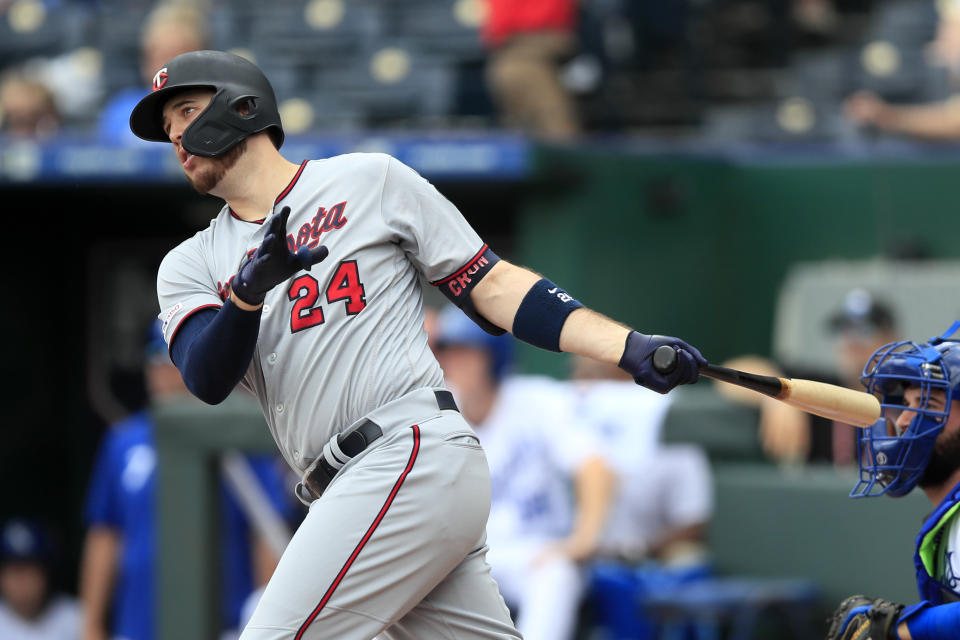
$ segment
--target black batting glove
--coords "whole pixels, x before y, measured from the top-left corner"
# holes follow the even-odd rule
[[[897,631],[897,624],[905,606],[882,599],[869,598],[861,595],[855,595],[844,600],[828,620],[830,624],[826,640],[900,640]]]
[[[275,286],[285,281],[300,270],[307,270],[327,257],[328,249],[323,245],[313,249],[303,247],[293,254],[288,248],[286,234],[286,225],[290,212],[290,207],[284,207],[280,212],[275,214],[266,222],[267,232],[259,248],[243,262],[233,280],[232,291],[242,301],[252,306],[257,306],[263,303],[266,293]]]

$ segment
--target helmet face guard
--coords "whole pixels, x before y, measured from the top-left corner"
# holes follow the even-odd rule
[[[146,140],[165,142],[171,141],[163,128],[163,107],[175,94],[194,89],[209,89],[215,92],[208,106],[191,122],[182,135],[181,143],[186,151],[196,156],[213,157],[223,154],[254,133],[268,130],[276,147],[280,147],[284,137],[274,92],[269,82],[260,69],[242,57],[220,51],[193,51],[176,57],[155,75],[152,92],[137,104],[130,116],[130,127],[134,134]],[[242,116],[237,110],[243,105],[248,110]]]
[[[960,365],[960,343],[947,339],[960,328],[960,323],[955,323],[946,333],[925,343],[906,341],[892,343],[877,350],[864,367],[861,381],[868,392],[880,398],[883,414],[875,424],[859,433],[859,455],[860,475],[858,483],[850,493],[850,497],[865,497],[881,495],[902,496],[910,492],[920,480],[933,453],[935,442],[947,422],[956,385],[960,384],[960,369],[950,365]],[[897,421],[903,411],[913,412],[907,428],[897,427]],[[935,392],[943,392],[943,407],[932,407],[931,398]],[[907,403],[906,392],[911,388],[917,390],[912,407]]]

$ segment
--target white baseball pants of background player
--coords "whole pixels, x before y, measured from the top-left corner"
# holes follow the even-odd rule
[[[490,483],[486,458],[471,428],[455,410],[439,410],[433,389],[421,389],[383,406],[365,416],[380,426],[384,434],[343,467],[320,498],[311,503],[307,517],[295,533],[240,640],[369,640],[375,636],[385,640],[434,640],[519,639],[486,561],[485,527],[490,505]]]

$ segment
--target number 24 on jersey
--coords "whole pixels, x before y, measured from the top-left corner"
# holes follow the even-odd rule
[[[325,319],[323,308],[317,304],[320,294],[320,283],[311,275],[305,274],[293,280],[287,292],[289,300],[293,302],[290,321],[291,332],[295,333],[324,323]],[[356,260],[347,260],[341,262],[336,269],[325,290],[326,301],[329,305],[343,300],[348,315],[356,315],[366,307],[364,286],[360,281]]]

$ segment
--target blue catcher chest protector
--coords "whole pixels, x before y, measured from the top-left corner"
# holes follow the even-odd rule
[[[924,343],[908,341],[895,342],[880,348],[871,357],[864,368],[861,381],[868,392],[880,398],[883,414],[873,426],[862,430],[859,435],[859,455],[860,475],[858,483],[850,493],[850,497],[865,497],[885,494],[896,497],[906,495],[917,485],[932,455],[935,442],[949,418],[951,402],[954,398],[960,399],[960,341],[953,336],[960,328],[960,322],[955,322],[945,333]],[[907,428],[897,427],[897,418],[906,410],[914,413]],[[943,407],[931,407],[931,395],[938,391],[943,393]],[[919,390],[912,407],[908,405],[905,394],[910,387]]]

